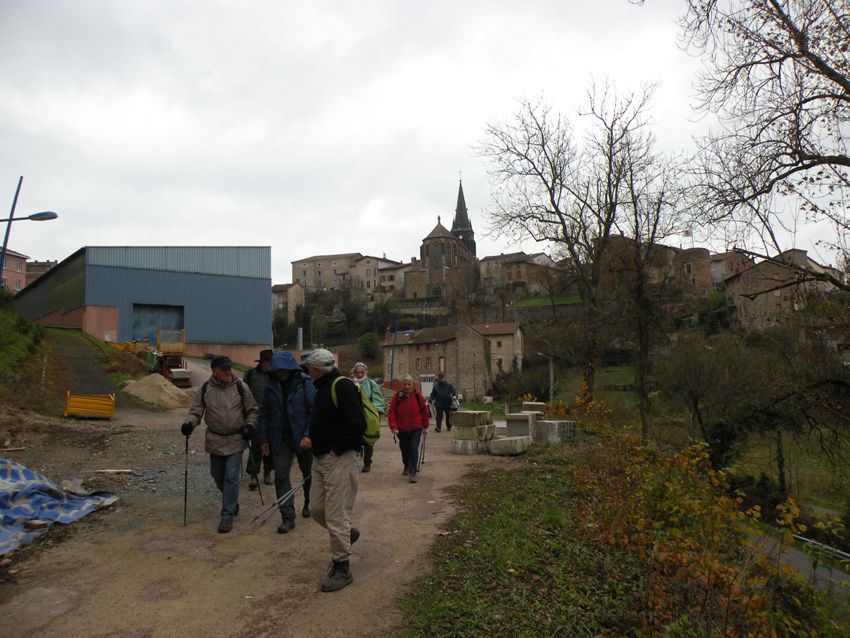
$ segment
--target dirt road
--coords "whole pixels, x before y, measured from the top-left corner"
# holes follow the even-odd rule
[[[81,478],[88,489],[107,489],[117,492],[121,500],[109,510],[93,514],[72,525],[63,539],[14,557],[9,580],[0,586],[0,635],[76,637],[255,636],[329,637],[385,635],[402,621],[393,600],[427,568],[427,549],[454,510],[446,488],[459,484],[472,466],[511,462],[493,457],[451,455],[449,433],[432,433],[427,438],[426,461],[418,484],[409,484],[401,474],[400,456],[386,427],[376,447],[373,472],[362,475],[353,519],[362,532],[351,562],[355,584],[331,595],[318,591],[329,562],[327,533],[311,520],[299,518],[295,530],[285,536],[276,534],[277,516],[257,529],[249,521],[262,510],[257,493],[247,491],[247,477],[243,477],[240,514],[230,535],[216,534],[220,499],[208,474],[208,460],[199,431],[190,438],[189,527],[183,528],[183,438],[178,432],[185,410],[158,413],[121,409],[112,421],[70,421],[39,418],[16,433],[15,443],[27,445],[27,450],[8,455],[54,480]],[[132,469],[134,474],[105,476],[94,469]],[[273,497],[273,487],[263,485],[267,504]],[[299,513],[303,502],[299,493],[295,505]]]

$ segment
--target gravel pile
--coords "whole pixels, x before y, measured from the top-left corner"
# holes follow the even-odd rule
[[[196,393],[194,389],[182,389],[175,386],[162,375],[156,373],[137,380],[128,382],[124,387],[124,391],[145,401],[159,405],[169,409],[190,406]]]

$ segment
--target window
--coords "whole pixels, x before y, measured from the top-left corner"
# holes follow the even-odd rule
[[[420,368],[420,358],[418,357],[416,357],[416,366],[415,366],[418,371]]]
[[[498,341],[497,339],[496,344],[497,349],[502,347],[502,341]]]
[[[441,372],[445,372],[445,366],[444,357],[440,356],[438,360],[438,371]]]
[[[17,260],[16,263],[16,271],[18,272],[22,272],[22,262],[19,260]]]
[[[303,269],[302,272],[302,276],[306,281],[307,273],[306,269]]]
[[[21,280],[16,280],[15,285],[16,291],[20,291],[21,289]]]
[[[370,277],[372,273],[372,269],[367,267],[366,272],[367,277]]]
[[[687,274],[691,274],[692,272],[692,264],[690,263],[686,263],[685,266],[686,272]]]
[[[366,283],[366,287],[368,288],[372,288],[371,287],[372,282],[371,281],[367,281]]]
[[[333,263],[332,261],[332,266],[335,267],[337,266],[337,262],[335,260]]]
[[[431,359],[430,357],[426,357],[426,369],[430,369],[431,365]]]

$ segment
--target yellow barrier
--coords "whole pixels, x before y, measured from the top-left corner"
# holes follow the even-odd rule
[[[76,395],[68,391],[66,395],[64,416],[104,418],[110,419],[114,415],[115,401],[115,395]]]

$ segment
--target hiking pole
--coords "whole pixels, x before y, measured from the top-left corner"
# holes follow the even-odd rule
[[[267,520],[268,516],[274,509],[278,507],[284,502],[294,495],[297,490],[302,487],[307,480],[312,476],[310,474],[295,485],[288,491],[275,500],[268,508],[256,516],[251,520],[251,524],[262,518],[263,518],[261,525]]]
[[[422,444],[420,448],[417,468],[417,472],[420,472],[421,467],[424,463],[425,453],[425,446],[427,439],[427,428],[423,432]]]
[[[264,501],[262,493],[261,482],[258,477],[258,473],[254,473],[253,477],[257,484],[257,489],[261,502],[261,506],[264,506]]]
[[[188,480],[188,465],[189,443],[189,437],[187,434],[185,437],[184,466],[184,515],[183,526],[187,527],[187,502]]]

